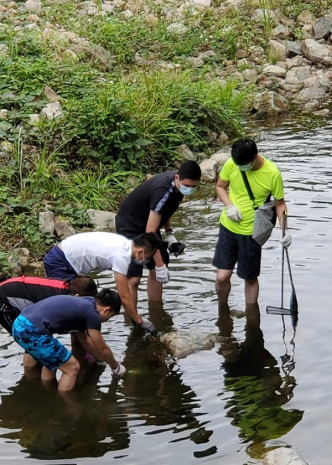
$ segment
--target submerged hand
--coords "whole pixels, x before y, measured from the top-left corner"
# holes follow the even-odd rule
[[[242,216],[240,212],[236,206],[232,204],[226,207],[226,214],[229,219],[235,222],[239,222],[242,220]]]
[[[157,335],[157,331],[155,327],[151,321],[147,319],[142,320],[142,323],[140,323],[141,328],[150,333],[153,335]]]
[[[120,378],[124,376],[126,372],[126,369],[119,361],[116,368],[112,368],[112,372],[116,377]]]
[[[168,269],[165,264],[163,266],[155,268],[156,274],[156,280],[161,283],[164,284],[170,281],[170,274]]]
[[[289,232],[286,230],[280,241],[285,248],[287,248],[291,245],[292,239],[292,238]]]

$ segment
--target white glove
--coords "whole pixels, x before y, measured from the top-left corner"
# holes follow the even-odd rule
[[[287,248],[291,245],[292,239],[292,238],[289,232],[286,230],[280,241],[285,248]]]
[[[126,372],[126,368],[119,362],[117,363],[117,367],[113,369],[112,367],[112,372],[116,377],[120,378],[124,376]]]
[[[166,240],[168,244],[168,249],[173,243],[177,243],[178,242],[174,235],[170,234],[166,234]]]
[[[239,222],[242,220],[242,216],[240,212],[236,206],[232,204],[226,207],[226,214],[229,219],[235,222]]]
[[[165,264],[163,266],[155,268],[156,274],[156,280],[161,283],[164,284],[170,281],[170,274],[168,269]]]
[[[149,332],[154,335],[155,334],[157,334],[157,332],[156,328],[151,321],[147,319],[143,319],[141,324],[140,325],[142,329]]]

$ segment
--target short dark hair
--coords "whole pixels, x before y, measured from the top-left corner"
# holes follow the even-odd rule
[[[97,288],[96,284],[92,278],[85,276],[81,276],[83,277],[78,277],[70,281],[69,280],[65,282],[66,283],[68,292],[72,295],[76,294],[80,296],[96,296],[97,294]]]
[[[184,179],[189,179],[195,181],[199,181],[201,177],[201,171],[200,167],[197,162],[189,160],[185,160],[187,161],[182,162],[179,168],[177,173],[182,181]]]
[[[115,291],[110,289],[104,288],[99,291],[95,297],[97,302],[101,305],[109,306],[111,310],[112,311],[117,314],[119,314],[121,306],[121,300],[119,294]]]
[[[257,145],[252,139],[248,138],[241,138],[236,141],[232,146],[231,150],[231,154],[232,158],[236,165],[241,165],[252,162],[258,153]]]
[[[140,247],[144,247],[147,251],[152,252],[157,251],[155,250],[160,249],[161,245],[161,240],[159,236],[156,233],[152,232],[146,232],[148,233],[143,233],[135,237],[133,240],[134,245]]]

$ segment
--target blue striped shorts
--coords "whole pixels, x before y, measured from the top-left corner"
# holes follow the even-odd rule
[[[33,325],[28,319],[21,315],[19,315],[15,320],[13,325],[12,334],[15,341],[29,354],[47,368],[52,371],[67,362],[71,356],[71,352],[56,339],[51,335],[43,332]]]

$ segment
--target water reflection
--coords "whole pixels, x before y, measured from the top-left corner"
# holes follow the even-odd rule
[[[263,335],[260,325],[260,311],[257,303],[246,306],[245,317],[245,340],[239,343],[233,335],[233,319],[228,305],[220,306],[218,323],[221,339],[219,353],[225,358],[222,367],[225,372],[225,389],[233,394],[226,404],[227,417],[232,418],[231,423],[240,429],[239,436],[244,443],[251,443],[248,451],[250,455],[250,449],[256,449],[257,444],[280,437],[292,429],[302,419],[303,411],[295,409],[286,409],[282,407],[293,397],[293,392],[296,385],[295,377],[290,374],[295,367],[294,352],[290,355],[286,347],[286,352],[282,357],[282,366],[281,371],[275,357],[265,348]],[[291,345],[295,349],[294,337]]]

